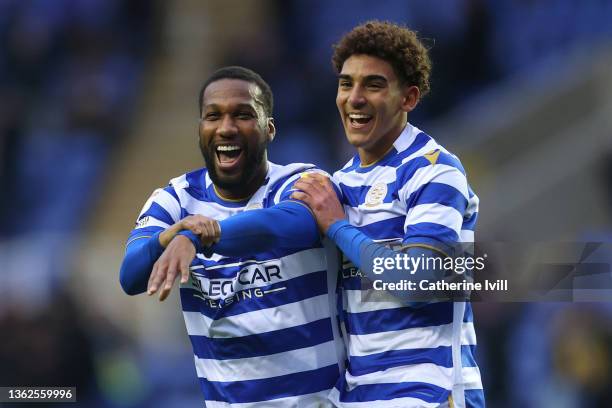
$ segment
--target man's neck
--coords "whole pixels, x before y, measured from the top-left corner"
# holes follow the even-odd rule
[[[258,169],[253,177],[249,179],[246,183],[238,188],[232,189],[224,189],[214,184],[215,193],[222,199],[228,201],[245,201],[251,198],[255,193],[263,184],[266,178],[268,169],[267,161],[264,161]]]
[[[358,152],[362,168],[363,167],[368,167],[380,161],[392,149],[395,142],[401,135],[407,125],[405,121],[402,125],[393,129],[386,135],[378,141],[375,145],[368,148],[358,148]]]

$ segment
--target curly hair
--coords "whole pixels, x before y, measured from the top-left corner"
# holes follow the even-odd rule
[[[385,21],[372,20],[356,27],[342,37],[338,43],[333,46],[334,52],[332,61],[337,73],[341,72],[344,62],[353,55],[364,54],[380,58],[390,63],[402,84],[414,85],[419,88],[421,97],[426,95],[430,89],[429,79],[431,72],[431,62],[427,49],[418,38],[416,32],[411,30],[406,27]]]

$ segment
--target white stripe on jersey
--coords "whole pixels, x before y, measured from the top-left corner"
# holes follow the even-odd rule
[[[398,192],[399,197],[404,201],[409,197],[412,192],[416,191],[435,177],[435,182],[449,185],[462,193],[466,200],[469,200],[468,188],[465,177],[459,170],[451,166],[440,164],[436,164],[436,166],[428,166],[416,170],[410,182],[403,185]]]
[[[329,341],[312,347],[293,350],[260,357],[220,360],[195,358],[197,377],[206,378],[210,381],[245,381],[275,377],[312,370],[338,363],[334,341]]]
[[[403,210],[396,200],[390,203],[383,203],[374,209],[368,208],[365,204],[361,204],[356,208],[345,205],[344,207],[346,215],[351,221],[351,224],[357,226],[362,226],[397,217],[405,214],[405,205]],[[380,211],[384,209],[385,211]]]
[[[272,329],[270,322],[275,322],[273,330],[279,330],[301,325],[325,318],[330,316],[327,295],[320,295],[308,299],[275,307],[248,312],[215,320],[214,321],[198,312],[184,312],[185,320],[188,334],[205,336],[211,338],[232,338],[267,332]]]
[[[445,389],[450,389],[452,385],[452,374],[453,368],[448,368],[429,363],[396,367],[392,367],[386,370],[366,374],[359,376],[354,376],[349,373],[345,375],[349,391],[360,385],[378,384],[383,383],[387,384],[407,382],[419,382],[432,384]]]
[[[343,184],[349,187],[358,187],[372,185],[375,180],[377,182],[390,183],[394,182],[396,178],[395,174],[396,168],[385,166],[380,166],[373,169],[367,173],[358,173],[356,172],[344,173],[339,177],[339,181]]]
[[[417,349],[433,348],[441,346],[452,346],[453,323],[444,325],[434,326],[418,327],[400,330],[358,335],[349,335],[350,339],[349,354],[352,356],[362,356],[394,350]],[[462,322],[461,345],[472,345],[476,344],[475,332],[473,324],[469,322]]]
[[[463,216],[455,208],[435,203],[423,204],[415,206],[408,210],[406,223],[405,227],[416,222],[426,222],[438,224],[445,226],[453,230],[459,235],[463,220]]]

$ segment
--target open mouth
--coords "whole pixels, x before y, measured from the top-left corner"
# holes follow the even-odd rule
[[[231,170],[236,167],[237,167],[243,155],[243,149],[239,145],[231,144],[226,145],[220,145],[216,146],[215,151],[217,159],[218,167],[223,170]]]
[[[359,113],[349,113],[348,116],[349,121],[352,128],[359,129],[366,127],[372,120],[373,116],[371,115]]]

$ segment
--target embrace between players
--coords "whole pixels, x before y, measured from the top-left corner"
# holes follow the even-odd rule
[[[474,356],[476,342],[471,305],[467,302],[419,302],[403,291],[379,298],[370,284],[375,278],[392,282],[407,278],[402,270],[389,270],[381,275],[372,275],[372,259],[396,254],[391,246],[412,256],[446,257],[453,244],[473,241],[479,201],[467,183],[465,172],[458,158],[408,121],[408,115],[429,90],[430,61],[426,50],[411,30],[391,23],[372,21],[354,28],[335,45],[333,62],[338,74],[337,105],[348,141],[357,149],[357,154],[331,178],[313,165],[299,163],[283,166],[268,162],[266,148],[275,136],[272,91],[258,74],[239,66],[218,69],[204,84],[199,96],[200,110],[199,145],[207,167],[174,178],[166,188],[156,190],[145,205],[130,236],[120,274],[121,285],[128,294],[157,293],[161,301],[168,296],[176,279],[180,278],[179,292],[187,331],[193,346],[196,371],[208,407],[484,407],[482,384]],[[338,247],[345,260],[339,261]]]

